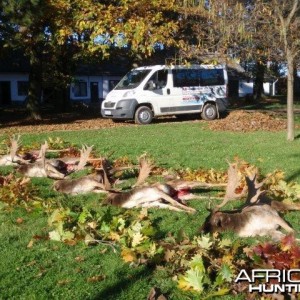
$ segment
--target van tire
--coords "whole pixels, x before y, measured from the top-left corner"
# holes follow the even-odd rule
[[[153,118],[153,113],[151,109],[147,106],[141,106],[139,107],[138,107],[135,113],[135,122],[136,124],[143,125],[150,124]]]
[[[217,118],[218,113],[216,105],[210,103],[206,103],[208,104],[205,104],[201,113],[201,118],[205,120],[213,120]]]

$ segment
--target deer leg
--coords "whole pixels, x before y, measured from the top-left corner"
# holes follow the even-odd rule
[[[278,217],[280,216],[276,217],[276,221],[279,226],[280,226],[288,232],[291,233],[295,232],[295,230],[288,225],[286,221],[285,221],[280,217]]]
[[[195,213],[196,211],[195,209],[184,205],[175,200],[167,194],[161,191],[157,190],[157,194],[163,199],[176,207],[181,208],[181,209],[191,213]]]
[[[285,237],[285,234],[284,234],[278,230],[274,230],[276,229],[267,231],[267,233],[265,233],[271,237],[273,241],[277,242],[281,240],[281,239]]]
[[[179,208],[173,206],[169,204],[158,202],[160,201],[155,201],[151,202],[145,202],[142,204],[138,206],[145,207],[155,207],[159,208],[168,209],[174,211],[182,212],[183,210]]]

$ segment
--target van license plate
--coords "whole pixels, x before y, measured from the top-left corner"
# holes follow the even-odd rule
[[[108,110],[105,110],[104,113],[106,115],[112,115],[112,112]]]

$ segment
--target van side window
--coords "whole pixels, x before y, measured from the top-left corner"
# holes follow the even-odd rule
[[[171,72],[173,73],[173,77],[174,87],[182,87],[203,86],[224,85],[225,83],[224,77],[223,74],[223,69],[175,69]]]
[[[223,85],[225,84],[224,76],[223,73],[223,69],[201,69],[201,86]]]
[[[145,85],[144,88],[146,90],[150,90],[161,89],[165,87],[167,83],[167,77],[168,71],[166,70],[159,70],[153,74]]]
[[[180,87],[199,86],[200,84],[200,75],[199,70],[195,69],[176,69],[172,71],[173,75],[174,88],[175,87]]]

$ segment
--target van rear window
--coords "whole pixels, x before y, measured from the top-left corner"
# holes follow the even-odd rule
[[[223,69],[175,69],[171,72],[173,72],[173,77],[174,87],[179,87],[200,86],[206,86],[223,85],[225,84],[224,75]]]

